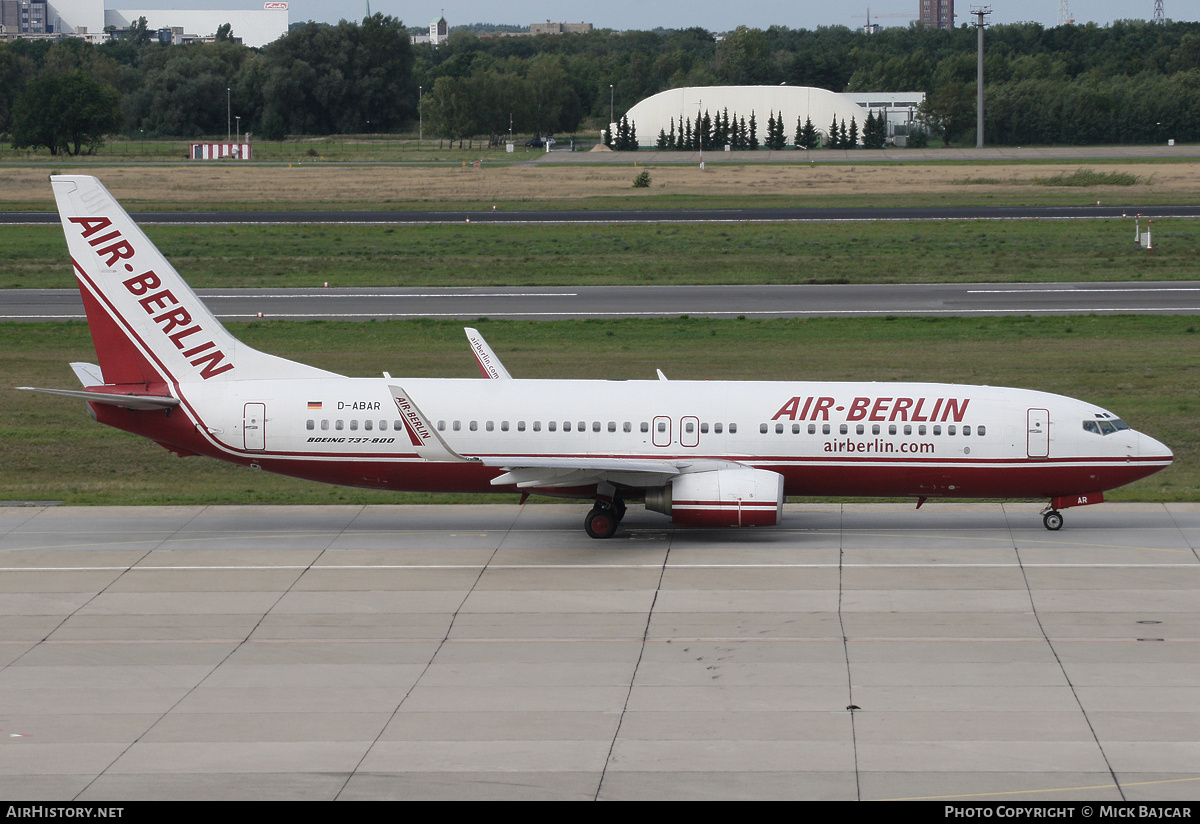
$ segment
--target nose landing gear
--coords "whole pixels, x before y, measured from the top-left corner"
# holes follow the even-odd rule
[[[1058,531],[1063,525],[1063,516],[1057,510],[1051,509],[1043,513],[1043,523],[1046,529],[1052,531]]]

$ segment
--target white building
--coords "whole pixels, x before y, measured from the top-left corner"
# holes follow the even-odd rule
[[[152,31],[171,29],[198,39],[212,38],[220,25],[229,24],[232,28],[232,34],[247,46],[262,47],[287,33],[289,22],[288,2],[257,1],[249,8],[226,10],[207,10],[156,8],[126,10],[106,7],[121,0],[48,0],[42,2],[23,0],[22,5],[38,12],[45,8],[45,24],[38,32],[84,36],[93,41],[103,40],[105,27],[128,29],[142,17],[146,18],[148,28]]]
[[[162,9],[104,9],[104,25],[124,29],[136,24],[139,18],[145,17],[149,30],[182,29],[177,39],[208,39],[215,35],[217,28],[225,24],[231,25],[231,34],[246,46],[258,48],[278,39],[287,33],[289,22],[289,11],[287,2],[266,2],[261,9],[224,10]]]
[[[672,117],[678,134],[681,122],[689,120],[693,122],[706,111],[713,117],[727,109],[730,117],[745,118],[748,123],[751,115],[755,114],[760,143],[764,141],[769,117],[782,118],[788,143],[792,143],[798,122],[811,118],[814,127],[826,140],[829,128],[835,116],[840,124],[854,118],[861,133],[867,112],[847,96],[819,88],[784,86],[714,86],[710,87],[685,87],[662,92],[640,101],[627,112],[628,121],[635,127],[640,146],[654,147],[660,131],[670,133]]]
[[[865,110],[863,116],[859,118],[860,122],[865,118],[865,111],[871,111],[878,117],[882,114],[886,116],[888,137],[895,138],[898,145],[902,145],[916,120],[917,109],[925,100],[925,92],[870,92],[868,93],[845,93],[841,95],[854,102]]]

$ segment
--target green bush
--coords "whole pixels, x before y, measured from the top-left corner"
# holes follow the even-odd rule
[[[649,188],[651,183],[651,177],[648,171],[643,171],[634,178],[633,185],[634,188]]]

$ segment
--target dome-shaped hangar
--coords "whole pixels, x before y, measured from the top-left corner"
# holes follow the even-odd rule
[[[827,142],[830,124],[836,115],[839,124],[854,117],[861,135],[868,110],[840,94],[819,88],[786,86],[714,86],[678,88],[658,93],[637,103],[625,115],[635,128],[639,146],[653,147],[661,130],[669,134],[673,117],[677,133],[681,122],[689,120],[694,124],[697,116],[707,111],[712,118],[728,109],[730,118],[745,118],[748,124],[752,112],[756,117],[757,133],[760,144],[764,142],[768,120],[773,112],[778,119],[781,115],[788,144],[793,144],[797,123],[808,117]]]

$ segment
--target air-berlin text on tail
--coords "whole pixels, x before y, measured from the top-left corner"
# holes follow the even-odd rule
[[[830,421],[830,413],[845,413],[844,421],[913,422],[962,422],[970,399],[951,398],[867,397],[855,397],[849,403],[841,402],[832,397],[812,397],[794,396],[782,405],[770,420],[813,421]]]
[[[168,289],[159,289],[162,285],[160,277],[151,269],[123,281],[123,285],[160,327],[162,332],[192,365],[200,369],[201,377],[206,380],[234,368],[212,340],[201,342],[206,336],[201,325],[193,321],[191,314]],[[112,221],[105,217],[76,217],[67,219],[82,228],[82,236],[103,260],[105,267],[111,269],[120,261],[131,261],[121,264],[128,273],[136,271],[132,260],[137,252],[129,241],[122,237],[119,230],[104,231],[112,228]]]

